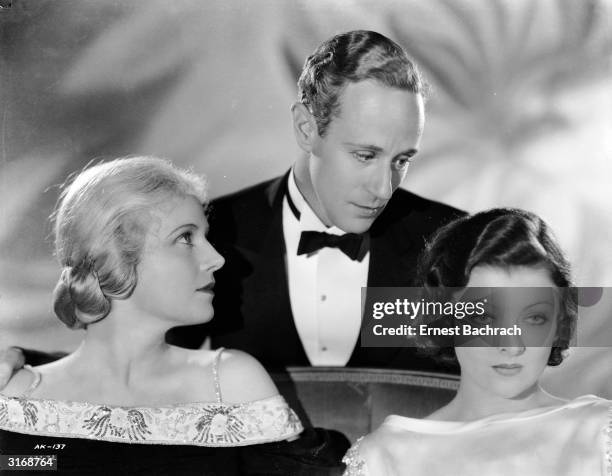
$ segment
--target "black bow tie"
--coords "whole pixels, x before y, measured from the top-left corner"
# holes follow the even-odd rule
[[[342,235],[335,235],[323,232],[313,231],[303,231],[301,234],[297,253],[298,255],[311,253],[319,250],[325,247],[338,248],[352,260],[356,260],[361,261],[365,255],[366,248],[364,245],[364,234],[359,234],[349,233]]]

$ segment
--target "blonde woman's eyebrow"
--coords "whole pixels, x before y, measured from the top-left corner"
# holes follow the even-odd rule
[[[170,232],[167,234],[167,238],[168,237],[183,229],[197,229],[198,227],[198,225],[191,223],[187,223],[189,224],[183,224],[175,228]]]

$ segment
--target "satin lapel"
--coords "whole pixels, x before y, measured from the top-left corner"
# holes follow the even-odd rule
[[[285,259],[285,247],[282,217],[282,206],[287,184],[288,173],[281,178],[271,183],[266,192],[271,209],[271,220],[257,260],[255,283],[258,305],[266,310],[260,314],[260,318],[266,333],[265,343],[269,348],[270,361],[289,362],[293,365],[308,365],[308,360],[296,329],[291,309]]]

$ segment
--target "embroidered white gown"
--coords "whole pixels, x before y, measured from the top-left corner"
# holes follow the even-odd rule
[[[471,422],[456,422],[423,420],[390,415],[377,430],[356,442],[343,459],[347,466],[345,476],[424,475],[431,476],[481,476],[612,476],[612,402],[588,394],[560,406],[548,407],[517,413],[497,415]]]

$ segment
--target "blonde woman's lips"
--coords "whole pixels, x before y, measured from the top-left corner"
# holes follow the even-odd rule
[[[196,289],[196,292],[203,292],[212,293],[214,288],[214,282],[211,282],[206,285]]]

